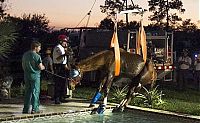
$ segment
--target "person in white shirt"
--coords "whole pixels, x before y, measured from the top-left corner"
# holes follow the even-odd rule
[[[192,61],[190,57],[188,55],[188,51],[187,49],[183,49],[183,53],[182,54],[178,59],[179,70],[178,73],[178,88],[179,90],[183,90],[185,89],[185,85],[187,81],[187,77],[189,73],[189,71]]]
[[[54,76],[54,80],[55,84],[54,93],[55,104],[62,104],[60,103],[66,101],[64,100],[66,95],[66,85],[67,79],[65,79],[69,76],[67,76],[67,72],[69,69],[68,65],[67,64],[67,57],[68,53],[67,49],[66,51],[69,40],[69,38],[65,35],[59,35],[58,38],[59,43],[54,47],[53,52],[53,57],[54,69],[54,73],[60,76]]]
[[[198,54],[196,58],[195,56],[194,67],[195,71],[194,76],[197,86],[197,90],[200,90],[200,54]]]

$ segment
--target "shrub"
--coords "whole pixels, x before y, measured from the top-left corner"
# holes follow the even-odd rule
[[[165,95],[161,92],[163,91],[158,91],[157,87],[159,86],[157,86],[154,88],[149,90],[144,87],[143,86],[144,92],[142,93],[138,93],[134,99],[134,103],[138,105],[138,104],[140,105],[144,105],[146,107],[152,107],[157,106],[161,104],[163,104],[162,96]]]
[[[128,88],[127,84],[126,86],[122,88],[120,87],[113,87],[112,90],[113,91],[112,96],[112,100],[117,102],[120,101],[125,98],[126,95],[128,91],[127,90],[127,86]]]

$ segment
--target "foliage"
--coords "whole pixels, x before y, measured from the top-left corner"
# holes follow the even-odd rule
[[[112,19],[108,18],[103,19],[100,23],[99,28],[104,29],[108,29],[113,30],[114,28],[114,21],[113,23]]]
[[[162,21],[168,16],[169,21],[174,23],[175,21],[179,21],[182,19],[175,13],[169,13],[171,9],[172,10],[176,10],[180,12],[180,13],[184,13],[185,11],[185,9],[183,9],[183,4],[181,0],[150,0],[148,1],[149,7],[149,11],[153,13],[154,14],[149,16],[149,17],[151,21],[155,21],[160,24],[164,22]]]
[[[16,17],[8,16],[5,18],[6,20],[7,21],[15,23],[16,27],[17,26],[19,34],[20,32],[20,37],[23,39],[29,40],[32,39],[43,39],[44,37],[45,36],[50,32],[52,28],[50,28],[48,24],[49,24],[49,21],[45,15],[46,14],[32,14],[34,15],[29,14],[26,14],[22,15],[22,17]]]
[[[109,16],[113,16],[118,12],[120,12],[124,10],[128,10],[139,9],[142,8],[137,5],[133,4],[133,3],[128,5],[128,2],[126,7],[126,1],[124,0],[105,0],[105,5],[101,5],[100,8],[102,13],[105,13]]]
[[[0,19],[1,21],[6,14],[5,12],[8,6],[8,3],[7,5],[6,0],[0,0]]]
[[[114,22],[111,20],[113,19],[111,19],[107,17],[108,18],[103,19],[100,23],[99,28],[103,29],[107,29],[112,30],[114,29]],[[136,21],[130,21],[128,24],[128,29],[132,30],[133,29],[138,29],[139,27],[139,23]],[[118,29],[126,29],[127,27],[126,23],[123,22],[123,20],[121,20],[117,22]]]
[[[43,35],[43,33],[48,32],[50,31],[50,27],[48,25],[49,21],[45,16],[45,14],[42,15],[38,14],[32,14],[34,15],[28,14],[29,15],[25,14],[22,16],[23,28],[26,26],[27,26],[25,29],[35,35],[32,36],[36,37],[34,36],[41,36],[41,32]]]
[[[130,21],[128,25],[128,27],[130,30],[133,29],[139,29],[140,25],[140,23],[136,21]]]
[[[16,97],[23,96],[25,91],[25,85],[21,84],[20,86],[14,87],[11,86],[11,97]]]
[[[179,30],[189,32],[193,32],[197,30],[197,26],[193,23],[192,24],[191,19],[187,19],[183,21],[182,20],[182,24],[179,28]]]
[[[33,40],[37,40],[41,42],[43,46],[43,41],[44,43],[47,39],[49,33],[51,29],[48,25],[49,21],[45,16],[45,15],[34,14],[34,15],[29,14],[27,15],[25,14],[21,17],[14,17],[7,15],[9,16],[4,17],[4,19],[6,22],[13,23],[17,29],[18,37],[19,37],[15,43],[14,51],[12,55],[15,57],[18,56],[18,57],[23,55],[22,54],[26,51],[30,49],[30,45]],[[23,48],[20,47],[24,46],[23,47]]]
[[[162,96],[164,95],[161,90],[160,92],[157,88],[159,86],[157,86],[154,88],[149,90],[144,87],[143,86],[144,92],[145,93],[140,93],[137,95],[136,95],[135,99],[136,99],[138,98],[143,105],[147,107],[152,107],[157,106],[161,104],[163,104]]]
[[[127,87],[129,86],[126,86],[122,88],[118,87],[113,87],[112,90],[112,97],[113,101],[120,101],[125,98],[125,97],[127,93]]]
[[[14,73],[20,74],[24,73],[23,72],[21,65],[21,60],[23,53],[30,49],[30,45],[32,41],[37,40],[42,43],[42,50],[45,50],[44,45],[50,43],[46,43],[48,39],[49,34],[51,30],[52,29],[48,26],[49,20],[45,17],[44,13],[43,15],[36,14],[30,15],[32,14],[25,14],[21,17],[14,17],[9,15],[5,16],[3,20],[5,21],[0,25],[5,27],[0,27],[0,33],[8,32],[7,30],[11,31],[10,32],[9,36],[9,40],[6,38],[9,42],[9,45],[1,45],[0,47],[4,47],[2,48],[7,51],[3,52],[3,55],[2,54],[2,50],[0,56],[1,56],[5,56],[9,57],[8,65],[11,64],[13,64],[9,66],[10,68],[10,74],[16,74]],[[5,43],[7,42],[3,41],[1,41],[3,40],[1,38],[0,41]],[[11,41],[11,39],[15,39],[15,41]],[[11,48],[11,44],[15,46]],[[0,38],[5,37],[0,35]],[[16,69],[16,66],[20,66],[18,67]],[[21,77],[17,79],[22,79]],[[15,84],[16,80],[13,84]],[[6,23],[8,23],[7,24],[3,24]],[[8,27],[7,25],[8,25],[10,26]]]
[[[96,91],[96,88],[89,87],[79,86],[75,88],[77,89],[73,91],[73,93],[74,97],[88,99],[92,99],[92,98],[94,95]]]
[[[17,38],[16,28],[15,27],[13,23],[5,22],[6,21],[1,21],[0,24],[0,45],[1,43],[0,48],[0,61],[3,61],[6,57],[7,59],[9,52],[10,54],[12,50],[13,52],[13,48],[12,47]]]

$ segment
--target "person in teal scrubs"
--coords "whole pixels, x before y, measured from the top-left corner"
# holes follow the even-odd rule
[[[39,103],[40,85],[40,76],[41,70],[44,70],[45,68],[43,64],[42,63],[41,56],[38,54],[41,49],[41,43],[40,43],[37,41],[33,41],[31,44],[31,50],[28,51],[24,53],[22,60],[22,66],[24,73],[25,89],[24,102],[24,106],[22,114],[23,113],[29,113],[30,105],[32,105],[32,109],[31,112],[32,114],[36,113],[40,113],[39,107]]]

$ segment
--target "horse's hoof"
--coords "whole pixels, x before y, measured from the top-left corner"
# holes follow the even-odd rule
[[[115,112],[123,112],[124,110],[124,108],[122,107],[117,107],[112,110],[113,114]]]
[[[103,114],[106,109],[105,105],[101,104],[97,107],[99,108],[94,108],[91,113],[92,114]]]
[[[90,114],[92,115],[93,114],[98,114],[97,109],[98,108],[94,108]]]
[[[99,114],[103,114],[106,109],[106,106],[104,104],[100,104],[97,109],[97,113]]]

